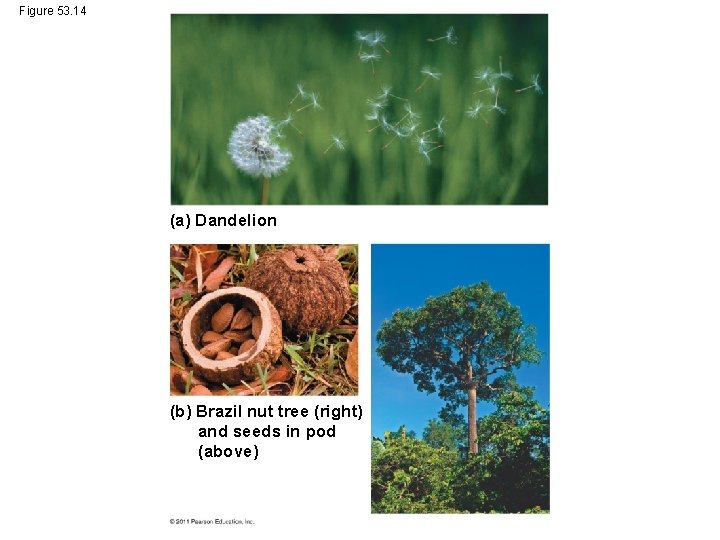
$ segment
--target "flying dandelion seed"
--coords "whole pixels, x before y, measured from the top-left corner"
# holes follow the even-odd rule
[[[498,91],[498,87],[494,83],[489,86],[483,89],[473,92],[473,95],[485,92],[489,92],[491,94],[496,94]]]
[[[447,40],[448,44],[453,45],[457,44],[457,37],[453,26],[450,26],[447,31],[445,35],[435,38],[428,38],[427,41],[430,42],[435,42],[443,40]]]
[[[423,133],[415,138],[415,141],[418,153],[422,155],[426,160],[428,164],[431,163],[431,159],[429,155],[432,151],[442,148],[442,145],[435,141],[428,140]]]
[[[292,113],[288,112],[286,118],[276,123],[276,131],[278,132],[278,136],[280,139],[283,135],[280,132],[281,129],[288,125],[294,129],[301,137],[304,137],[304,133],[292,123],[292,117],[293,119]]]
[[[492,79],[494,74],[494,70],[489,67],[484,67],[484,68],[476,70],[474,77],[477,81],[489,83]]]
[[[377,118],[378,124],[368,129],[366,133],[370,133],[375,130],[379,128],[386,132],[391,131],[392,127],[388,121],[386,115],[382,114]]]
[[[480,117],[487,125],[488,121],[487,118],[482,114],[482,110],[489,107],[484,104],[478,101],[466,111],[467,116],[473,119]]]
[[[391,97],[403,101],[408,101],[407,98],[400,97],[391,93],[392,91],[392,87],[387,85],[383,85],[375,99],[386,102],[388,97]]]
[[[345,149],[345,141],[340,137],[333,134],[330,138],[331,143],[325,150],[322,154],[327,154],[328,151],[334,147],[338,150],[341,151]]]
[[[503,71],[502,62],[502,56],[500,56],[499,59],[499,72],[495,75],[499,78],[503,78],[508,80],[512,80],[513,76],[512,73]]]
[[[406,120],[410,123],[414,123],[420,119],[420,114],[412,110],[412,105],[408,102],[404,105],[404,109],[407,113],[397,121],[391,128],[396,128]]]
[[[371,119],[376,119],[379,112],[383,110],[388,104],[387,100],[378,98],[379,99],[368,99],[367,102],[371,110],[371,114],[375,114],[375,118]]]
[[[434,131],[437,131],[438,136],[442,136],[446,133],[445,132],[443,125],[445,121],[445,117],[441,117],[435,124],[435,126],[422,132],[422,135],[425,135]]]
[[[385,34],[377,30],[371,34],[370,33],[369,39],[369,43],[370,47],[375,48],[379,47],[385,51],[388,55],[391,54],[389,50],[384,45],[386,39]]]
[[[445,121],[445,117],[441,117],[436,123],[435,129],[437,130],[439,136],[443,136],[445,133],[445,129],[444,131],[443,125]]]
[[[499,90],[498,90],[495,95],[495,101],[493,105],[489,108],[490,111],[494,110],[503,115],[505,115],[506,111],[506,109],[498,104]]]
[[[308,95],[306,91],[305,92],[304,87],[302,83],[297,83],[296,87],[298,91],[296,95],[288,102],[288,107],[290,107],[293,102],[297,99],[299,98],[304,99],[306,99],[307,95]]]
[[[369,45],[371,37],[371,35],[369,32],[359,31],[355,31],[355,40],[360,42],[360,48],[358,52],[359,55],[362,51],[363,44]]]
[[[380,60],[380,54],[375,52],[371,53],[363,52],[359,54],[359,59],[364,63],[370,63],[371,65],[373,77],[375,76],[374,62]]]
[[[425,75],[425,78],[420,85],[416,88],[415,92],[418,92],[428,81],[432,79],[439,80],[441,73],[436,71],[430,66],[424,66],[421,70],[421,74]]]
[[[543,94],[543,90],[539,82],[540,78],[540,74],[538,73],[533,75],[531,80],[532,84],[526,87],[521,89],[515,90],[516,93],[522,92],[532,88],[537,94],[541,95]]]
[[[318,94],[312,92],[308,94],[307,93],[306,98],[309,102],[305,105],[297,109],[294,113],[297,113],[311,106],[314,109],[320,109],[322,108],[319,103],[318,99]]]

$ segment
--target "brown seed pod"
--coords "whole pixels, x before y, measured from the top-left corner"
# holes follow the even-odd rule
[[[264,370],[279,358],[282,350],[282,328],[280,318],[276,310],[266,296],[257,291],[243,287],[234,287],[220,290],[207,294],[194,304],[183,319],[181,335],[184,347],[193,364],[193,370],[208,381],[233,385],[239,384],[244,380],[255,380],[257,376],[257,364]],[[250,350],[237,354],[231,358],[212,360],[202,354],[201,336],[210,329],[212,316],[225,304],[231,304],[233,311],[246,308],[255,316],[259,316],[262,321],[262,330],[256,343]],[[222,341],[232,342],[230,338],[225,337]]]
[[[230,339],[239,344],[251,338],[252,334],[250,330],[246,329],[247,330],[240,331],[234,330],[226,331],[223,336]]]
[[[253,315],[248,309],[242,308],[235,315],[230,326],[234,330],[242,330],[247,328],[250,326],[253,319]]]
[[[231,358],[236,355],[228,351],[221,351],[217,353],[216,360],[223,360]]]
[[[211,322],[212,330],[218,333],[224,332],[228,327],[232,321],[235,310],[233,304],[227,303],[222,305],[212,317]]]
[[[202,344],[206,344],[223,339],[223,335],[211,330],[204,333],[202,337]]]
[[[342,267],[335,257],[324,252],[319,246],[310,245],[306,246],[294,246],[284,249],[264,253],[246,273],[244,285],[264,293],[276,307],[285,326],[290,331],[298,334],[329,330],[339,323],[351,305],[351,298],[347,280]]]
[[[239,347],[239,353],[241,354],[249,350],[255,345],[256,341],[254,339],[250,339],[246,341]]]
[[[199,353],[208,358],[215,358],[218,353],[223,351],[227,351],[230,347],[231,343],[231,339],[220,339],[212,342],[200,349]]]

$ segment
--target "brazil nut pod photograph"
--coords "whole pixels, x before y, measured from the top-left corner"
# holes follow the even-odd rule
[[[261,396],[299,396],[306,395],[347,396],[358,395],[359,367],[357,349],[358,319],[358,246],[353,244],[290,245],[286,244],[170,244],[170,395]]]

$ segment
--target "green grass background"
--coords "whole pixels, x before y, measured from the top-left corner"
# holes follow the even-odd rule
[[[328,15],[172,15],[171,150],[172,204],[259,204],[262,181],[236,170],[227,153],[228,140],[236,122],[261,113],[280,121],[286,114],[298,82],[319,95],[322,110],[304,110],[296,115],[293,123],[304,133],[304,138],[286,126],[282,143],[294,156],[287,170],[270,180],[270,204],[547,204],[548,165],[547,160],[547,15],[404,15],[400,16]],[[421,113],[423,129],[429,129],[440,116],[445,116],[447,133],[441,140],[443,147],[431,153],[432,163],[428,165],[411,140],[395,140],[386,150],[380,149],[391,138],[380,129],[366,133],[374,124],[363,117],[370,111],[366,100],[376,95],[383,84],[391,85],[394,94],[410,99],[414,109]],[[488,65],[496,70],[501,55],[504,69],[513,72],[515,79],[502,83],[499,103],[507,108],[507,114],[485,113],[489,123],[467,117],[466,111],[476,100],[491,101],[487,94],[471,95],[482,86],[473,77],[475,70]],[[375,77],[369,64],[360,62],[354,34],[356,30],[385,32],[390,53],[375,63]],[[423,79],[419,70],[429,64],[442,73],[440,81],[430,80],[419,93],[414,91]],[[539,73],[545,95],[513,90],[529,85],[533,73]],[[427,42],[427,38],[443,35],[451,24],[455,27],[459,43]],[[325,152],[332,134],[341,134],[347,142],[346,150]],[[401,117],[401,102],[391,99],[390,116]]]

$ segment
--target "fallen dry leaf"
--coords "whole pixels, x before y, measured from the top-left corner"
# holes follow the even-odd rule
[[[354,337],[350,343],[348,350],[347,358],[345,364],[346,370],[348,374],[354,382],[358,383],[358,332],[356,332]]]
[[[172,301],[182,297],[187,293],[193,294],[196,292],[194,285],[181,284],[181,286],[171,289],[170,297]]]
[[[235,263],[235,259],[232,257],[227,257],[206,277],[204,286],[206,290],[211,292],[218,289]]]
[[[183,354],[179,338],[175,334],[170,334],[170,350],[173,361],[180,366],[185,367],[186,363],[185,358]]]
[[[199,281],[202,281],[204,274],[208,273],[210,269],[216,264],[219,254],[216,244],[197,244],[191,246],[188,261],[184,273],[185,282],[189,282],[198,277],[198,269],[200,269]]]

